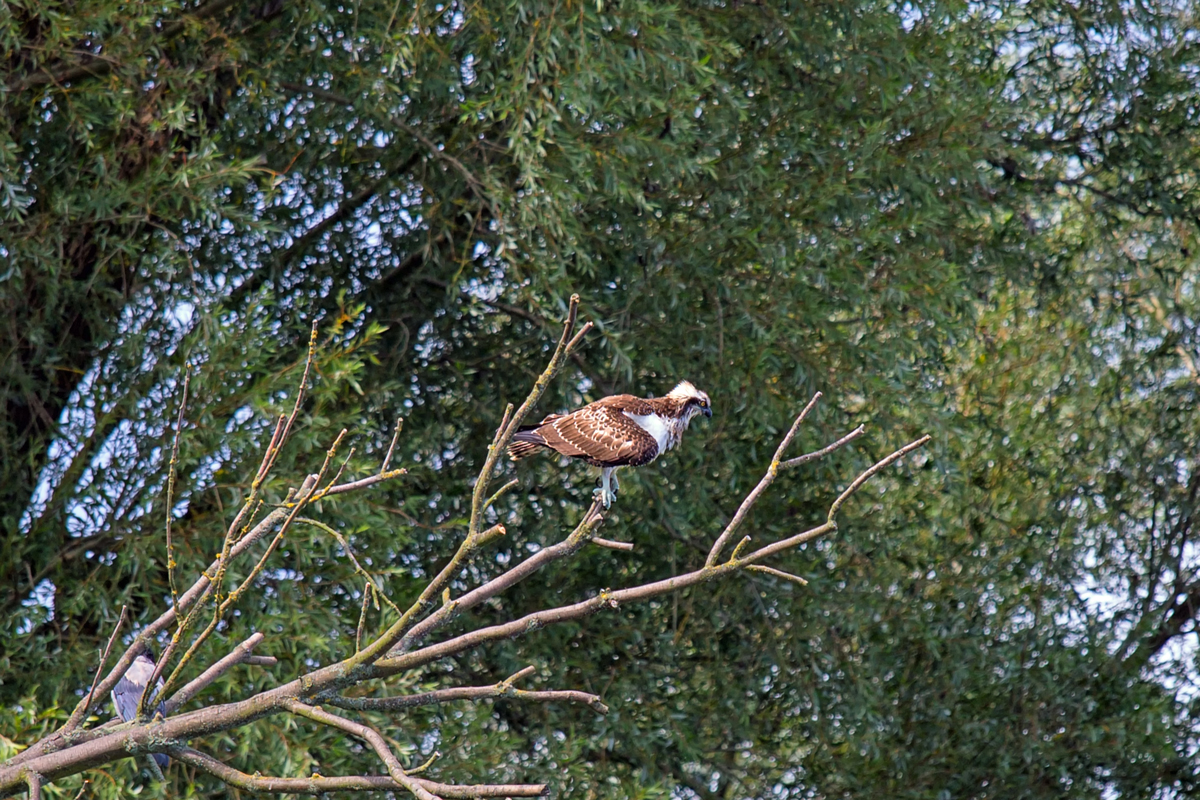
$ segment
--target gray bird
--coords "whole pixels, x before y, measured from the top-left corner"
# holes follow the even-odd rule
[[[122,720],[127,722],[136,718],[140,699],[154,673],[156,664],[152,651],[147,650],[139,654],[111,692],[111,698],[118,715]],[[156,753],[151,756],[160,769],[166,769],[170,759],[164,754]],[[155,711],[160,715],[165,716],[165,703],[161,699]],[[160,692],[165,684],[160,676],[155,687],[155,692]]]

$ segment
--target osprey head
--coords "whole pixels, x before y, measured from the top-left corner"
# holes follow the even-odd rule
[[[689,381],[682,381],[666,396],[680,402],[684,419],[688,421],[697,414],[702,414],[710,419],[712,415],[711,403],[708,395],[704,392],[699,390]]]

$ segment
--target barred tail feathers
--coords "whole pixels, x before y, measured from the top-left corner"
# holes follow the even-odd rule
[[[543,437],[536,432],[536,427],[517,431],[508,447],[508,454],[510,459],[515,462],[536,454],[540,450],[547,446]]]

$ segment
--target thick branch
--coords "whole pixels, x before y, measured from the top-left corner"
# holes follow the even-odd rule
[[[208,755],[187,747],[174,746],[167,749],[168,754],[180,761],[214,776],[230,786],[248,791],[282,794],[305,794],[318,795],[338,791],[386,791],[404,788],[389,776],[366,776],[287,778],[252,775],[239,771]],[[474,798],[534,797],[544,796],[548,788],[544,785],[470,785],[454,786],[417,778],[410,778],[414,783],[437,796],[451,800],[470,800]]]
[[[472,786],[470,795],[451,794],[406,774],[376,731],[302,702],[305,698],[323,698],[368,679],[384,677],[472,649],[501,638],[522,636],[546,625],[579,619],[608,607],[655,597],[751,568],[770,557],[837,529],[836,517],[843,504],[876,473],[930,439],[925,437],[897,450],[860,474],[831,504],[823,524],[742,555],[749,536],[725,563],[712,563],[684,575],[615,591],[606,590],[589,599],[561,607],[541,610],[511,622],[475,630],[419,650],[405,652],[405,648],[415,646],[463,610],[498,594],[552,561],[575,553],[591,539],[603,519],[595,502],[568,539],[542,551],[457,600],[452,600],[415,626],[420,601],[369,648],[337,663],[312,671],[284,685],[243,700],[169,717],[75,733],[68,738],[59,733],[0,768],[0,796],[9,796],[23,787],[30,773],[49,781],[135,754],[167,751],[204,770],[230,769],[217,762],[201,766],[204,757],[179,745],[197,737],[242,727],[268,715],[289,711],[363,738],[388,766],[390,788],[403,787],[420,797],[497,796]],[[510,687],[517,674],[500,693],[496,687],[467,687],[428,694],[431,702],[505,695],[528,700],[577,700],[595,706],[599,699],[581,692],[520,692]],[[231,558],[274,526],[292,518],[319,483],[310,475],[289,507],[276,510],[228,549]],[[504,532],[500,525],[468,536],[459,552],[465,556],[478,544]],[[492,444],[502,444],[506,432],[514,431],[520,415],[507,413]],[[803,417],[803,413],[784,439],[772,463],[772,472],[780,468],[782,455]],[[336,702],[377,702],[398,708],[413,702],[410,697],[361,701],[338,698]],[[180,600],[180,605],[204,597],[205,575]],[[435,597],[450,573],[444,570],[421,595]],[[286,424],[277,429],[269,453],[282,444]],[[294,782],[295,791],[311,791],[301,779],[254,779]],[[234,772],[227,774],[247,787],[265,788],[265,784],[243,783],[248,776]],[[366,788],[367,778],[347,778],[358,785],[338,784],[342,788]],[[819,452],[827,452],[859,435],[857,431]],[[165,627],[173,609],[150,626]],[[557,351],[556,357],[578,339],[582,331]],[[739,512],[743,520],[752,505],[744,503]],[[393,657],[379,657],[398,642]],[[137,643],[129,650],[135,655],[144,644]],[[785,573],[764,569],[779,578]],[[127,665],[113,670],[119,677]]]
[[[906,454],[928,442],[931,437],[925,436],[892,453],[860,474],[831,506],[824,524],[759,549],[736,560],[732,559],[719,565],[707,565],[692,572],[643,585],[609,592],[605,591],[585,601],[536,612],[507,623],[478,629],[417,651],[381,660],[375,665],[385,674],[393,674],[436,661],[499,639],[519,637],[549,625],[582,619],[607,607],[616,608],[622,603],[643,601],[722,577],[837,529],[835,517],[842,504],[871,477]]]

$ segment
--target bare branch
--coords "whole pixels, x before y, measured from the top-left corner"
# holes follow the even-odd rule
[[[382,463],[379,475],[384,474],[388,472],[392,457],[400,434],[403,428],[404,418],[398,417],[392,438]]]
[[[493,505],[499,498],[512,489],[519,485],[520,481],[517,479],[513,479],[505,484],[486,500],[483,506],[483,511],[485,511]]]
[[[265,467],[260,469],[258,479],[264,478],[274,465],[282,446],[286,441],[298,416],[307,392],[308,381],[316,355],[316,349],[318,330],[318,322],[314,320],[311,327],[309,344],[304,369],[298,388],[292,412],[288,417],[282,432],[278,439],[269,450],[269,458],[265,463]]]
[[[829,510],[827,519],[832,522],[845,501],[860,488],[868,480],[877,473],[908,453],[922,446],[931,440],[932,436],[926,435],[894,452],[859,475],[845,491],[834,501]]]
[[[273,656],[251,655],[245,657],[241,663],[248,666],[274,666],[278,663],[278,659]]]
[[[592,544],[609,549],[628,552],[634,549],[633,543],[615,541],[598,537],[591,537]]]
[[[764,565],[751,564],[746,568],[752,571],[765,573],[787,581],[796,583],[802,586],[808,586],[808,581],[796,575]]]
[[[425,648],[380,660],[376,665],[382,674],[393,674],[427,664],[499,639],[519,637],[549,625],[585,618],[605,608],[615,608],[625,602],[639,602],[725,576],[766,558],[837,529],[835,518],[840,506],[872,476],[904,455],[929,441],[931,437],[925,436],[899,449],[864,471],[831,506],[825,523],[794,536],[761,548],[739,559],[704,567],[689,573],[642,585],[614,591],[605,591],[585,601],[532,613],[510,622],[478,629]]]
[[[363,595],[358,624],[356,628],[355,647],[355,654],[361,650],[361,644],[366,624],[367,617],[370,606],[372,597],[374,590],[372,581],[368,579],[364,582]],[[378,601],[376,601],[376,607],[378,610]]]
[[[41,776],[35,772],[28,772],[25,777],[26,782],[29,790],[28,796],[29,800],[42,800],[42,787],[43,781]]]
[[[402,476],[407,474],[407,469],[402,468],[384,472],[351,482],[334,486],[324,492],[322,496],[327,496],[360,490],[394,478]]]
[[[337,472],[323,491],[317,493],[309,502],[311,503],[316,502],[323,498],[335,486],[337,481],[341,476],[344,471],[346,466],[355,453],[355,448],[351,447],[350,451]],[[347,432],[343,430],[343,435]]]
[[[458,613],[470,609],[523,580],[547,564],[574,554],[593,538],[593,533],[603,521],[601,501],[596,498],[583,519],[566,539],[558,544],[545,548],[511,569],[454,601],[453,607],[444,606],[411,629],[393,649],[393,653],[402,653],[418,645],[434,632],[443,626]]]
[[[344,709],[364,711],[394,711],[454,701],[506,698],[535,702],[570,702],[586,704],[598,713],[607,714],[609,709],[597,695],[573,690],[530,691],[516,689],[512,684],[534,672],[534,667],[530,666],[496,684],[476,687],[458,687],[427,692],[413,695],[376,698],[343,697],[334,695],[321,697],[323,703]]]
[[[833,443],[819,450],[790,459],[781,463],[780,468],[791,468],[822,458],[865,434],[865,426],[860,426]]]
[[[472,500],[472,508],[469,532],[477,531],[484,509],[484,497],[496,465],[518,428],[534,405],[538,402],[561,367],[564,360],[592,327],[591,322],[584,324],[576,334],[575,327],[579,303],[579,295],[571,295],[567,315],[559,341],[548,365],[536,381],[525,401],[513,414],[506,414],[488,450],[488,455],[477,479]]]
[[[167,701],[165,713],[170,714],[185,704],[211,684],[232,667],[245,662],[255,647],[264,640],[265,636],[260,632],[256,632],[223,658],[211,666],[200,675],[184,686]]]
[[[406,788],[388,776],[366,776],[287,778],[252,775],[239,771],[208,755],[187,747],[173,746],[165,750],[171,757],[214,776],[232,787],[254,792],[319,795],[339,791],[385,791]],[[417,778],[410,778],[413,782],[429,792],[448,800],[471,800],[475,798],[531,797],[545,796],[547,787],[543,785],[473,785],[453,786]]]
[[[68,721],[63,727],[63,731],[68,732],[73,730],[85,719],[88,712],[94,704],[92,699],[96,697],[96,688],[110,653],[113,644],[117,638],[125,620],[128,608],[123,604],[118,619],[102,653],[89,691],[77,705]]]
[[[182,392],[176,424],[172,450],[169,463],[166,501],[165,526],[167,555],[168,582],[171,593],[173,606],[178,603],[178,592],[175,576],[176,561],[175,560],[171,525],[173,517],[174,493],[180,442],[190,383],[190,372],[185,372]]]
[[[371,728],[292,699],[283,706],[293,713],[328,726],[340,729],[361,739],[369,744],[383,763],[393,780],[421,800],[438,800],[437,796],[425,789],[416,779],[409,777],[381,735]]]
[[[214,631],[229,609],[238,602],[242,595],[258,577],[300,513],[315,497],[316,487],[320,484],[336,453],[338,446],[347,432],[343,429],[327,452],[325,460],[319,472],[312,476],[312,488],[306,493],[297,497],[289,514],[261,557],[240,584],[221,601],[216,603],[208,626],[197,636],[166,681],[160,694],[167,695],[201,646]],[[147,686],[143,696],[143,704],[148,703],[151,687]],[[166,660],[165,655],[156,672],[160,671]]]
[[[742,524],[749,511],[755,504],[759,498],[774,481],[777,476],[782,457],[797,432],[800,425],[808,415],[822,395],[821,392],[817,392],[796,418],[791,427],[778,446],[766,473],[755,488],[743,501],[732,519],[713,544],[704,566],[711,567],[716,563],[728,541]]]

